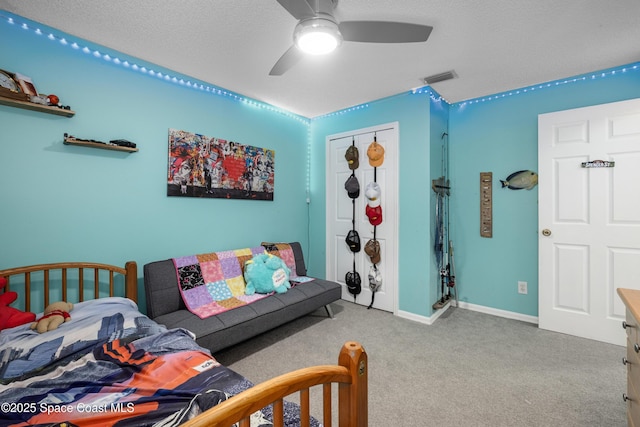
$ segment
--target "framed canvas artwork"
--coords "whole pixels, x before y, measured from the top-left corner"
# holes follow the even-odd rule
[[[197,134],[182,130],[169,129],[167,196],[210,198],[273,200],[274,192],[274,169],[275,151],[243,144],[223,139]]]

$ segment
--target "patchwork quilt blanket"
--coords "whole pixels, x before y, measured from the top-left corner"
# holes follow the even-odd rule
[[[0,331],[0,426],[40,425],[57,426],[176,426],[251,386],[251,382],[235,372],[219,364],[207,350],[198,346],[189,331],[182,329],[168,330],[140,313],[132,301],[122,298],[106,298],[76,304],[72,313],[72,319],[53,331],[39,334],[25,325]],[[299,408],[293,403],[285,402],[285,418],[288,426],[300,425]],[[271,408],[266,408],[252,416],[251,426],[271,426]],[[318,426],[316,419],[311,425]]]
[[[245,282],[243,274],[244,263],[259,254],[265,253],[265,247],[257,247],[188,256],[172,259],[176,268],[178,285],[184,302],[188,309],[202,319],[252,302],[267,297],[269,294],[261,294],[245,295]]]
[[[253,302],[267,297],[273,293],[245,295],[246,283],[244,277],[244,263],[254,257],[265,252],[280,257],[290,270],[290,282],[292,286],[313,280],[313,278],[297,275],[294,251],[288,243],[269,243],[263,242],[262,246],[173,258],[173,262],[176,268],[177,280],[181,295],[188,310],[203,319]]]

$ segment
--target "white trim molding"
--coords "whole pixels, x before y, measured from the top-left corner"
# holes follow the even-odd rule
[[[465,302],[458,302],[459,308],[466,309],[473,311],[479,312],[492,315],[499,317],[507,318],[521,321],[538,325],[538,317],[494,308],[469,303]]]
[[[457,307],[469,310],[483,313],[495,316],[521,321],[538,325],[538,317],[484,306],[463,302],[458,302]],[[430,325],[434,324],[437,319],[445,313],[450,306],[456,307],[455,301],[449,301],[443,308],[436,311],[429,317],[415,314],[406,311],[398,310],[397,316],[403,318],[425,324]]]
[[[397,316],[403,318],[425,324],[432,325],[441,315],[445,313],[450,306],[450,301],[444,307],[440,309],[435,312],[429,317],[420,315],[405,311],[399,310],[397,312]]]

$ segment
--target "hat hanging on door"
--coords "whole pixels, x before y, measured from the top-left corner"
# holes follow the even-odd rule
[[[346,273],[345,278],[345,282],[347,286],[349,293],[355,296],[361,293],[361,280],[360,276],[358,272],[354,270],[355,271],[350,271]]]
[[[347,160],[349,169],[354,170],[358,168],[359,166],[359,155],[358,148],[354,145],[352,145],[347,148],[347,150],[345,154],[345,159]]]
[[[377,182],[373,181],[368,183],[365,190],[365,195],[367,199],[367,204],[371,207],[375,207],[380,206],[381,191],[380,186]]]
[[[385,151],[384,147],[381,145],[374,139],[374,140],[369,146],[367,150],[367,155],[369,159],[369,164],[373,167],[377,167],[381,166],[384,161],[384,157]]]
[[[382,276],[378,268],[374,265],[372,265],[369,270],[368,279],[369,283],[369,287],[372,292],[377,292],[381,288],[382,282]]]
[[[365,253],[369,256],[372,264],[376,264],[380,262],[380,245],[378,241],[373,239],[369,239],[365,245],[364,249]]]
[[[358,198],[360,193],[360,186],[358,181],[355,175],[351,174],[345,183],[345,188],[347,191],[349,197],[353,199]]]
[[[379,270],[376,265],[372,265],[369,270],[368,279],[369,283],[369,287],[372,293],[371,302],[367,309],[371,309],[374,303],[375,293],[380,290],[382,283],[382,276]]]
[[[361,249],[361,245],[360,238],[358,233],[355,229],[351,229],[348,233],[345,239],[346,242],[349,247],[350,250],[355,253],[359,252]]]
[[[381,224],[382,222],[382,210],[381,206],[373,207],[372,207],[368,205],[366,207],[366,214],[368,218],[371,225],[377,226]]]

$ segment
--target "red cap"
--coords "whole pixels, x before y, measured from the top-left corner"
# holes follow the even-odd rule
[[[382,211],[381,206],[373,207],[372,207],[368,205],[366,207],[366,214],[369,219],[369,221],[372,225],[376,226],[381,224],[382,220]]]

